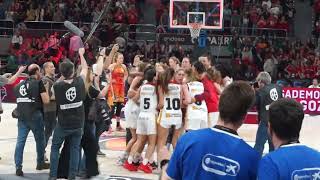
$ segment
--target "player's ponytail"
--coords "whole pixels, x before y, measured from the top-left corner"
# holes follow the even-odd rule
[[[175,72],[175,70],[171,68],[167,68],[169,69],[166,69],[164,73],[160,75],[162,76],[159,77],[159,83],[160,83],[159,85],[162,89],[164,93],[164,94],[168,93],[169,89],[168,91],[168,85],[170,81],[174,76]]]

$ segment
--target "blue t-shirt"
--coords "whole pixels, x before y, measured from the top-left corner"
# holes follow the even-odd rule
[[[183,179],[184,180],[203,180],[211,179],[220,180],[247,180],[256,179],[257,168],[260,158],[258,153],[238,136],[215,128],[209,128],[205,129],[192,131],[187,133],[180,138],[168,165],[167,173],[170,178],[177,180]]]
[[[270,153],[263,157],[259,165],[258,174],[258,179],[261,180],[320,180],[320,152],[317,151],[304,145],[298,144],[290,144],[282,146],[275,151]]]

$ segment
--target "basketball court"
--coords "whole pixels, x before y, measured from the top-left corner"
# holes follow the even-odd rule
[[[206,48],[208,34],[214,34],[220,32],[223,28],[223,0],[170,0],[169,13],[169,28],[179,34],[180,31],[190,31],[190,35],[193,41],[197,41],[197,46],[201,48]],[[27,179],[40,180],[48,178],[49,170],[39,171],[35,171],[36,163],[35,141],[31,132],[29,133],[24,152],[23,170],[26,177],[15,177],[14,155],[14,151],[17,138],[17,119],[13,119],[10,114],[17,105],[5,103],[3,106],[4,112],[1,116],[2,121],[0,124],[0,158],[0,180],[20,180]],[[158,175],[159,171],[156,171],[152,174],[146,174],[142,172],[129,172],[121,166],[117,166],[117,158],[124,152],[126,144],[125,137],[125,132],[115,132],[106,136],[100,137],[100,145],[101,149],[106,155],[106,157],[98,157],[99,167],[102,176],[96,179],[108,179],[131,180],[158,179]],[[301,132],[301,143],[309,146],[320,151],[320,144],[318,139],[320,136],[320,115],[314,116],[306,115]],[[250,145],[254,147],[255,138],[258,124],[244,124],[239,131],[240,136]],[[268,153],[268,148],[266,143],[264,152]],[[50,148],[47,148],[47,155],[49,158],[50,152]],[[221,46],[222,39],[220,43],[215,46]],[[125,120],[121,123],[125,126]],[[113,127],[116,124],[114,120]],[[49,141],[48,147],[51,145]]]

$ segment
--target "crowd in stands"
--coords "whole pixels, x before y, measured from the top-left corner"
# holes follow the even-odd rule
[[[12,19],[17,22],[22,21],[51,21],[62,22],[66,20],[73,22],[92,22],[96,20],[106,4],[107,0],[86,0],[82,1],[76,0],[55,0],[51,1],[37,0],[14,0],[14,2],[9,9],[7,13],[7,17]],[[111,9],[106,16],[104,17],[113,22],[120,23],[125,23],[134,24],[138,23],[138,12],[135,0],[125,0],[123,1],[116,1],[115,5]]]
[[[293,20],[295,12],[294,1],[292,0],[244,0],[228,0],[224,2],[224,9],[223,13],[224,25],[225,28],[235,28],[239,30],[243,34],[254,34],[257,28],[268,28],[278,30],[284,30],[287,32],[293,32]],[[160,26],[168,26],[169,12],[169,4],[159,6],[158,11],[157,21]]]
[[[234,72],[235,79],[245,79],[253,81],[257,74],[261,71],[269,72],[274,80],[282,80],[278,82],[284,85],[299,86],[304,87],[311,83],[311,80],[315,78],[320,78],[320,52],[318,47],[310,40],[305,43],[303,43],[299,40],[291,42],[287,39],[278,39],[266,38],[265,36],[254,38],[247,37],[245,38],[239,38],[236,35],[230,45],[230,47],[234,54]]]
[[[231,0],[226,0],[224,6],[224,27],[237,27],[242,29],[242,32],[246,34],[254,32],[256,28],[284,29],[289,32],[293,30],[292,27],[295,10],[293,0]],[[5,14],[0,8],[0,17],[7,15],[7,18],[15,20],[16,22],[23,21],[54,21],[61,22],[67,20],[75,22],[91,22],[96,20],[106,4],[107,0],[69,0],[65,1],[61,0],[46,1],[42,0],[33,1],[29,0],[14,0],[14,2]],[[105,17],[108,22],[130,24],[135,24],[143,22],[143,15],[142,10],[148,6],[153,6],[156,10],[156,25],[165,26],[169,26],[169,1],[162,1],[158,0],[154,1],[147,1],[123,0],[121,1],[115,1],[114,5]]]

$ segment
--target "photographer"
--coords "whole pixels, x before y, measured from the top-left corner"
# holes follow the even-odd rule
[[[298,179],[311,179],[315,180],[320,179],[320,153],[313,149],[299,143],[299,138],[304,116],[303,108],[301,104],[292,99],[286,99],[284,98],[270,104],[268,129],[273,143],[276,149],[275,151],[264,156],[260,162],[258,173],[258,180]]]
[[[262,156],[264,148],[264,145],[268,139],[269,147],[269,151],[273,151],[274,148],[272,143],[270,137],[268,137],[267,126],[268,118],[269,120],[268,114],[269,106],[272,102],[276,101],[280,98],[282,98],[282,89],[281,87],[271,83],[271,77],[268,72],[260,72],[257,77],[256,80],[258,87],[257,91],[256,92],[256,105],[258,114],[258,118],[259,124],[256,137],[255,145],[254,147],[260,154]]]

